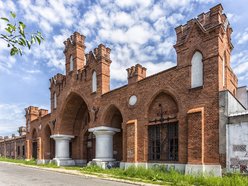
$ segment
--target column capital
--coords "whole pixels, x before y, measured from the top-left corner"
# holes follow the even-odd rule
[[[110,132],[120,132],[120,129],[116,128],[109,127],[103,126],[98,126],[100,127],[96,127],[88,129],[89,132],[103,131]]]
[[[69,140],[75,137],[72,135],[57,134],[55,134],[53,135],[51,135],[50,138],[53,138],[55,140]]]

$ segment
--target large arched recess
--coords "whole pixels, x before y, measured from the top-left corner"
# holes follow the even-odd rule
[[[37,130],[34,128],[32,131],[31,135],[32,134],[31,138],[32,136],[32,157],[33,159],[37,159],[38,155],[38,137]]]
[[[105,110],[104,120],[104,124],[105,126],[115,128],[120,129],[120,132],[116,133],[113,138],[113,157],[118,161],[122,161],[123,155],[123,131],[122,129],[123,117],[119,109],[114,105],[110,105],[106,111]]]
[[[54,139],[50,137],[53,134],[51,129],[49,125],[47,124],[45,128],[44,129],[43,134],[44,138],[43,143],[44,159],[49,160],[49,159],[53,159],[55,156],[55,143]]]
[[[147,116],[148,114],[148,127],[147,131],[148,135],[148,139],[147,143],[148,147],[148,161],[171,161],[173,162],[178,161],[179,157],[178,156],[179,135],[178,130],[178,105],[174,97],[169,94],[165,92],[160,92],[153,98],[149,106]]]
[[[86,137],[83,135],[87,135],[88,126],[90,121],[90,116],[88,107],[85,101],[79,94],[72,92],[67,98],[65,102],[64,106],[60,115],[61,119],[60,124],[58,131],[61,134],[69,135],[73,135],[75,137],[71,140],[70,145],[70,157],[73,159],[86,159],[88,158],[84,155],[88,153],[83,152],[88,148],[85,148],[86,144],[84,140]]]

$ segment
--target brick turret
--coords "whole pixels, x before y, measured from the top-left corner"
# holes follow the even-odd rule
[[[66,60],[65,66],[66,71],[66,75],[70,73],[71,72],[73,72],[83,68],[85,64],[85,44],[84,46],[85,40],[85,36],[81,35],[77,32],[73,32],[75,33],[69,37],[64,43],[65,47],[64,52]],[[71,61],[73,61],[73,64],[71,64]]]
[[[97,61],[96,74],[97,72],[97,92],[100,92],[100,94],[103,94],[109,91],[110,89],[110,65],[112,61],[111,62],[110,55],[111,49],[106,47],[102,44],[101,44],[96,48],[94,50],[94,55]]]
[[[230,61],[230,57],[233,46],[231,41],[231,37],[232,29],[226,16],[223,12],[223,8],[221,4],[219,4],[212,8],[211,8],[209,12],[200,14],[197,18],[189,20],[186,25],[181,25],[175,28],[177,37],[177,41],[175,47],[177,54],[178,67],[183,67],[190,66],[192,57],[195,51],[199,51],[203,54],[204,74],[204,83],[209,82],[212,87],[213,83],[218,85],[220,91],[226,89],[235,94],[237,87],[237,77],[233,72],[231,68]],[[210,70],[215,70],[217,76],[215,80],[213,77],[208,77],[208,73],[210,76]],[[217,82],[210,81],[210,79],[216,81]],[[210,63],[207,61],[213,61]]]
[[[132,67],[127,69],[128,79],[128,84],[131,84],[136,82],[142,79],[146,78],[146,68],[141,66],[140,64],[135,64],[137,65],[133,66]]]

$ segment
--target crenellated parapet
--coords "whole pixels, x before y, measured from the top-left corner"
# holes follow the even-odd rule
[[[111,63],[110,55],[111,49],[106,47],[104,46],[106,45],[101,44],[96,48],[94,50],[94,55],[97,61],[101,61],[102,60],[106,62]]]
[[[197,18],[192,19],[187,22],[187,24],[178,26],[175,29],[177,37],[177,41],[175,46],[180,45],[187,41],[187,39],[194,25],[197,24],[202,32],[205,33],[209,33],[214,30],[218,28],[220,28],[222,33],[226,32],[229,36],[229,38],[232,32],[232,28],[231,28],[228,20],[225,14],[223,14],[223,8],[221,4],[220,4],[210,9],[210,11],[206,13],[202,13],[197,16]],[[230,41],[230,45],[232,48],[232,45]]]
[[[66,76],[59,73],[57,74],[53,77],[50,79],[49,78],[50,83],[50,87],[51,91],[53,88],[55,92],[56,88],[60,89],[59,90],[63,89],[64,85],[65,87],[66,81]]]
[[[136,64],[136,65],[131,67],[127,69],[128,80],[128,84],[131,84],[136,82],[142,79],[146,78],[146,71],[147,69],[141,65],[140,64]]]
[[[85,40],[85,36],[80,34],[81,33],[75,32],[74,31],[73,35],[72,35],[65,41],[64,42],[65,47],[64,52],[65,53],[67,52],[70,47],[81,46],[79,47],[85,48],[85,44],[84,46]]]

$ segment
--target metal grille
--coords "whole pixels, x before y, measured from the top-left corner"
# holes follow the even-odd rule
[[[177,161],[178,159],[178,124],[176,123],[167,124],[169,123],[165,124],[153,125],[148,126],[149,147],[149,160],[160,161]]]

